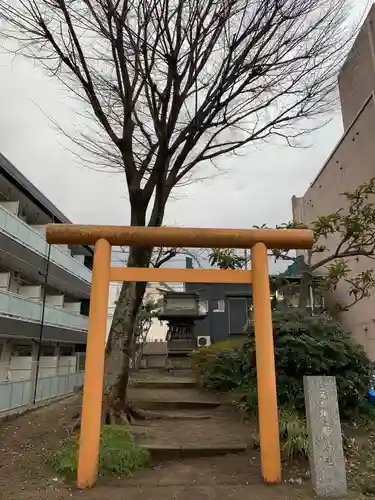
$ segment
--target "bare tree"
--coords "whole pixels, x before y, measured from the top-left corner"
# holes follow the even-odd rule
[[[130,224],[160,226],[171,191],[178,184],[191,181],[194,172],[202,173],[221,156],[236,153],[247,145],[279,136],[291,143],[300,135],[316,127],[326,112],[334,106],[336,76],[353,35],[346,23],[347,0],[4,0],[0,0],[0,17],[3,21],[3,33],[16,48],[17,53],[30,57],[45,68],[49,75],[62,81],[87,104],[94,122],[91,132],[75,139],[97,166],[114,166],[125,175],[131,209]],[[115,310],[106,371],[117,379],[110,391],[110,401],[125,401],[128,359],[126,347],[131,338],[146,284],[125,283]],[[153,249],[131,248],[128,266],[148,267]]]

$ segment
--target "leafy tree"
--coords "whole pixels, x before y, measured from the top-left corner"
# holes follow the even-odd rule
[[[178,184],[191,182],[194,176],[207,177],[207,167],[224,155],[235,154],[242,148],[255,142],[280,137],[292,144],[301,135],[323,123],[324,113],[335,105],[336,77],[354,33],[346,25],[348,0],[228,0],[221,2],[210,0],[19,0],[0,0],[0,18],[3,22],[2,35],[10,40],[10,48],[16,45],[15,52],[33,59],[46,70],[47,74],[65,83],[75,96],[85,103],[90,116],[89,131],[72,140],[82,148],[82,159],[101,168],[114,168],[126,177],[130,207],[130,224],[136,226],[160,226],[172,191]],[[142,302],[146,284],[124,283],[114,314],[106,363],[107,378],[116,381],[105,389],[110,395],[110,401],[123,401],[125,407],[130,345],[138,310]],[[148,267],[152,254],[152,248],[131,248],[127,265],[134,267]]]
[[[320,276],[316,286],[322,291],[335,291],[340,283],[346,283],[349,298],[348,302],[335,302],[335,311],[346,311],[364,298],[369,297],[374,289],[375,283],[373,268],[373,260],[375,260],[375,206],[372,200],[375,193],[375,177],[360,185],[352,192],[342,193],[344,208],[340,208],[331,214],[318,217],[307,226],[298,222],[292,222],[280,225],[278,229],[295,228],[311,228],[314,234],[314,244],[312,249],[306,252],[299,290],[299,307],[305,306],[309,297],[308,290],[315,276]],[[212,265],[222,268],[240,269],[244,267],[246,261],[233,250],[225,250],[215,249],[210,253],[209,260]],[[298,258],[291,252],[278,249],[272,249],[269,254],[277,260],[296,262]],[[367,259],[371,267],[354,275],[352,268],[354,262],[360,258]]]
[[[212,249],[209,255],[209,262],[211,266],[217,267],[221,269],[233,269],[231,270],[240,269],[244,269],[248,263],[246,257],[239,255],[237,251],[233,249]]]

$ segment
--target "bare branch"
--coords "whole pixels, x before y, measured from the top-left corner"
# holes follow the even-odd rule
[[[97,157],[101,168],[105,167],[103,160],[111,151],[111,163],[125,171],[129,189],[130,203],[145,211],[153,196],[154,208],[150,224],[161,223],[166,201],[173,187],[200,165],[206,166],[217,157],[234,153],[255,141],[265,140],[273,135],[283,138],[292,145],[295,138],[318,125],[307,122],[306,118],[323,116],[334,105],[336,77],[354,32],[346,23],[347,0],[231,0],[221,3],[210,0],[103,0],[96,2],[92,0],[0,0],[0,17],[4,25],[4,37],[16,44],[16,53],[34,58],[54,77],[58,78],[90,106],[91,116],[105,133],[99,142],[97,134],[75,138],[75,144],[84,146],[92,167]]]

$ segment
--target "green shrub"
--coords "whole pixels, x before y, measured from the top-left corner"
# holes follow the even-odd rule
[[[339,403],[342,416],[348,416],[358,409],[367,398],[367,390],[372,369],[363,347],[344,331],[340,324],[324,315],[316,316],[307,316],[300,310],[292,310],[275,314],[274,321],[279,327],[275,343],[275,353],[278,388],[278,397],[280,405],[288,405],[291,400],[295,408],[304,409],[303,375],[322,375],[335,376],[337,384]],[[254,332],[250,331],[251,337]]]
[[[244,362],[242,349],[238,348],[231,351],[223,352],[225,351],[220,352],[214,356],[208,358],[202,367],[199,378],[201,385],[211,390],[222,391],[229,391],[241,386],[243,383],[243,376],[244,370],[243,366]]]
[[[211,360],[215,360],[218,356],[223,355],[229,354],[241,350],[244,344],[245,340],[227,340],[212,344],[208,347],[204,347],[194,350],[190,355],[192,362],[192,366],[200,382],[203,382],[199,379],[201,379],[202,372],[206,369],[207,365]]]
[[[118,476],[126,477],[137,471],[147,468],[150,462],[150,456],[148,451],[140,447],[134,440],[130,430],[127,426],[116,426],[106,425],[102,427],[100,441],[99,472],[102,474],[114,474]],[[56,472],[66,477],[70,477],[77,472],[77,462],[78,438],[74,436],[62,442],[59,449],[50,456],[49,462]]]
[[[278,400],[280,407],[289,407],[292,403],[295,410],[304,411],[303,375],[330,375],[336,377],[341,416],[348,417],[359,411],[366,399],[368,386],[372,370],[371,365],[362,346],[349,336],[338,323],[325,316],[306,316],[303,311],[290,309],[274,313],[274,324],[279,328],[275,340],[275,354]],[[200,381],[206,388],[218,390],[248,389],[248,409],[255,408],[256,369],[253,361],[255,348],[253,325],[251,323],[248,327],[249,338],[242,346],[210,356],[200,366]]]

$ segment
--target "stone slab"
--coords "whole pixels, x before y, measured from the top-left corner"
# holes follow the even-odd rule
[[[347,494],[347,486],[344,454],[343,449],[336,383],[335,377],[327,376],[305,376],[304,381],[304,388],[306,415],[309,439],[309,458],[312,482],[315,493],[321,497],[341,498]]]
[[[221,403],[217,401],[203,401],[173,400],[175,401],[162,400],[146,401],[139,399],[133,398],[132,402],[138,407],[145,410],[178,410],[187,409],[214,409],[220,407]]]
[[[142,443],[141,446],[149,451],[153,460],[169,460],[185,458],[210,457],[234,454],[245,453],[248,449],[247,444],[218,445],[200,446],[186,445],[176,446],[174,445],[168,446],[164,444],[152,444]]]
[[[131,383],[133,387],[141,388],[158,389],[164,389],[162,388],[168,389],[173,388],[171,389],[182,388],[180,389],[188,388],[192,388],[196,387],[196,383],[193,379],[189,380],[181,379],[182,380],[177,379],[167,380],[159,379],[161,380],[135,380]]]
[[[193,372],[191,369],[187,368],[178,368],[176,369],[169,369],[169,371],[170,375],[177,378],[182,377],[187,377],[192,376]]]

